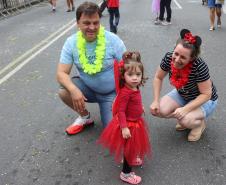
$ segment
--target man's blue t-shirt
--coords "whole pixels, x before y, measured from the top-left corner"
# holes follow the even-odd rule
[[[65,64],[74,64],[76,67],[79,73],[80,78],[89,88],[98,93],[105,94],[109,93],[115,90],[114,77],[113,66],[114,60],[120,61],[122,59],[122,55],[126,50],[126,48],[122,40],[116,35],[108,31],[105,31],[106,43],[106,47],[105,56],[102,69],[101,72],[91,75],[84,73],[80,63],[79,60],[77,48],[77,34],[75,34],[69,37],[66,41],[61,52],[60,63]],[[95,42],[87,42],[86,47],[86,56],[91,64],[95,61],[95,50],[97,42],[98,41],[93,41]]]

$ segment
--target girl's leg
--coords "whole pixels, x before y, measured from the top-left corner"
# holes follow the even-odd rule
[[[123,162],[123,167],[122,172],[126,174],[128,174],[132,171],[132,167],[130,166],[125,158],[125,156]]]
[[[215,15],[215,7],[211,7],[209,11],[210,15],[210,31],[213,31],[214,29]]]
[[[132,168],[131,167],[128,163],[125,157],[124,156],[123,167],[122,171],[120,175],[120,179],[128,183],[133,184],[139,184],[141,181],[141,177],[134,174],[136,173],[132,172]]]

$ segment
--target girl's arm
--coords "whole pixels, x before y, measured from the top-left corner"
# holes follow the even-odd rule
[[[121,128],[123,128],[127,127],[126,116],[126,112],[128,104],[130,97],[130,96],[126,91],[125,89],[121,89],[119,94],[119,98],[118,96],[119,100],[118,111],[119,121]]]

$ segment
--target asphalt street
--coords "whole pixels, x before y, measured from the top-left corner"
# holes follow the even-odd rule
[[[145,72],[149,79],[142,90],[143,100],[146,112],[145,119],[149,122],[153,152],[152,160],[146,161],[143,166],[134,168],[135,172],[143,177],[142,185],[226,185],[226,108],[226,77],[225,73],[226,69],[225,61],[226,55],[225,45],[226,41],[226,15],[222,14],[222,28],[209,32],[209,19],[208,8],[202,5],[200,0],[178,0],[179,5],[172,0],[172,26],[157,26],[153,24],[154,17],[151,12],[151,0],[121,0],[120,12],[121,16],[118,30],[118,34],[125,43],[128,50],[136,50],[141,52],[142,60],[145,66]],[[115,164],[113,159],[108,152],[96,145],[96,141],[102,130],[98,107],[94,104],[88,104],[92,116],[95,120],[95,126],[89,128],[77,135],[68,137],[63,130],[76,118],[76,114],[64,105],[59,99],[57,93],[59,86],[56,81],[55,75],[61,49],[66,38],[77,30],[75,24],[75,12],[66,13],[66,1],[57,1],[57,12],[52,14],[50,5],[46,2],[34,6],[25,10],[20,14],[0,20],[0,185],[120,185],[125,184],[118,179],[121,168],[121,164]],[[152,80],[155,71],[165,53],[172,50],[182,28],[188,28],[195,34],[199,35],[203,40],[201,55],[209,66],[211,77],[218,90],[219,102],[216,112],[207,121],[207,127],[200,141],[193,143],[187,142],[187,132],[175,132],[175,120],[160,119],[149,115],[149,106],[152,101]],[[109,30],[108,21],[109,17],[106,10],[102,19],[102,24]],[[172,88],[166,79],[163,89],[162,94],[166,93]],[[76,7],[83,1],[75,0]],[[72,29],[65,30],[72,26]]]

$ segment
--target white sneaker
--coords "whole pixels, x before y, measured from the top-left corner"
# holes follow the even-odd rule
[[[156,25],[159,25],[160,23],[160,19],[159,21],[158,16],[154,21],[155,26]]]
[[[168,26],[166,25],[171,25],[173,23],[166,21],[161,21],[161,25]]]
[[[89,124],[93,122],[94,122],[90,117],[90,113],[89,115],[81,117],[82,116],[78,116],[72,124],[73,125],[84,125]]]
[[[94,122],[91,118],[90,120],[90,113],[89,115],[81,117],[80,115],[77,119],[76,117],[76,119],[73,124],[72,124],[66,128],[65,132],[69,135],[73,135],[78,133],[80,132],[86,127],[94,124]]]

